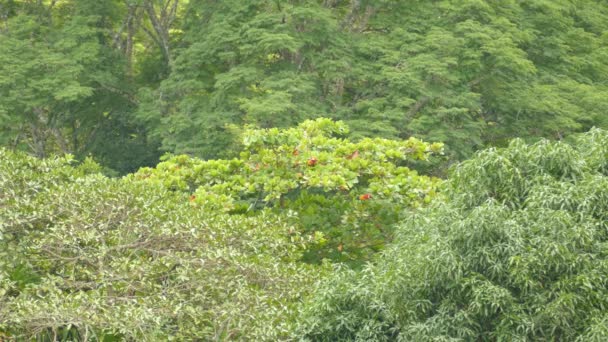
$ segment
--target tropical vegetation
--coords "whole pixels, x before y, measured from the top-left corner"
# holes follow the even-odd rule
[[[434,0],[430,1],[342,0],[223,0],[0,0],[0,341],[606,341],[608,336],[608,8],[601,0]]]

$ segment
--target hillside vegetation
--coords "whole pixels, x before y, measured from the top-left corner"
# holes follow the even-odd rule
[[[70,153],[81,159],[91,154],[107,168],[123,174],[155,163],[164,151],[207,158],[232,158],[238,150],[232,146],[239,135],[230,125],[254,124],[262,128],[292,127],[307,119],[322,117],[345,121],[351,128],[351,137],[416,138],[446,144],[446,153],[453,159],[464,159],[480,148],[495,145],[503,146],[513,137],[535,140],[541,137],[561,139],[574,132],[584,132],[594,126],[607,128],[608,60],[608,6],[600,0],[482,0],[400,1],[342,0],[309,1],[171,0],[78,0],[42,1],[6,0],[0,6],[0,144],[27,151],[41,157],[56,153]]]
[[[305,0],[0,0],[0,341],[608,341],[608,6],[604,0]]]
[[[606,339],[607,272],[606,253],[608,198],[608,132],[596,129],[567,143],[542,141],[531,146],[515,139],[508,148],[484,150],[455,168],[443,185],[389,163],[380,171],[376,162],[356,173],[343,167],[357,168],[366,163],[366,154],[384,157],[394,148],[410,146],[411,142],[379,141],[371,152],[361,148],[358,158],[339,158],[310,165],[275,197],[271,189],[249,188],[250,184],[273,184],[273,172],[287,180],[289,170],[274,166],[267,170],[229,171],[229,166],[249,167],[246,160],[204,161],[177,156],[159,165],[116,180],[98,174],[99,166],[89,160],[75,167],[68,157],[42,160],[2,150],[0,161],[0,247],[0,330],[5,336],[42,338],[47,340],[168,339],[270,340],[300,338],[315,340],[518,340],[559,339],[589,341]],[[288,139],[308,130],[342,127],[327,120],[303,124],[300,130],[275,131],[277,137]],[[321,259],[348,262],[375,259],[359,270],[317,263]],[[289,159],[299,158],[281,144],[249,154],[249,161],[271,152],[286,152]],[[354,145],[346,140],[328,150],[330,139],[321,135],[324,149],[327,156]],[[332,170],[336,183],[310,184],[325,168]],[[323,225],[331,215],[312,215],[342,208],[336,225]],[[357,181],[366,171],[382,172],[381,180],[368,175],[366,183]],[[356,185],[342,192],[340,183],[347,174]],[[416,141],[422,153],[433,146]],[[373,254],[387,242],[392,242],[379,254]],[[427,197],[438,190],[442,196]],[[311,151],[299,144],[303,154]],[[394,188],[402,192],[382,191]],[[411,180],[400,186],[405,177]]]

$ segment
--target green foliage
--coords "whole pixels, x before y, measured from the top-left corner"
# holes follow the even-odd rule
[[[327,341],[345,340],[412,341],[555,341],[602,341],[608,337],[605,327],[608,292],[608,262],[606,251],[608,212],[608,179],[604,167],[608,132],[596,129],[577,138],[574,145],[543,141],[529,146],[518,140],[512,141],[508,148],[485,150],[455,168],[445,187],[447,203],[439,202],[410,216],[398,230],[394,242],[375,263],[358,272],[343,270],[318,289],[302,318],[299,332],[304,340]]]
[[[535,141],[540,137],[562,139],[575,132],[608,127],[606,99],[608,7],[591,0],[564,0],[502,1],[454,0],[402,2],[345,0],[309,1],[223,1],[197,0],[27,1],[13,0],[0,8],[0,144],[43,156],[52,153],[72,153],[80,159],[89,154],[122,174],[156,162],[158,148],[170,153],[194,155],[205,159],[235,157],[233,143],[238,137],[230,127],[251,124],[264,128],[291,127],[304,120],[325,117],[345,121],[351,129],[351,138],[373,137],[404,139],[411,136],[447,144],[446,155],[461,160],[484,146],[504,146],[513,136]]]
[[[166,150],[212,158],[226,155],[232,136],[225,124],[253,123],[263,127],[286,127],[308,118],[327,117],[344,120],[352,129],[354,138],[369,136],[397,139],[412,136],[446,143],[450,156],[462,159],[484,145],[501,145],[513,137],[531,138],[546,137],[559,139],[573,132],[585,131],[594,125],[606,128],[606,86],[603,81],[608,75],[606,41],[608,8],[594,1],[467,1],[455,0],[402,2],[374,1],[197,1],[189,1],[183,23],[183,36],[170,74],[157,89],[147,89],[156,95],[146,97],[139,113],[141,120],[148,123]]]
[[[0,34],[0,43],[3,47],[0,54],[0,90],[2,95],[0,105],[4,112],[8,114],[8,120],[3,122],[3,139],[11,139],[3,143],[8,144],[15,138],[19,144],[18,134],[23,134],[23,127],[32,125],[37,131],[32,128],[32,148],[37,155],[43,157],[47,154],[46,136],[51,134],[42,131],[55,124],[60,118],[54,116],[61,114],[53,111],[54,107],[60,107],[65,103],[72,103],[91,96],[94,90],[86,80],[85,65],[94,63],[98,57],[99,47],[95,42],[95,29],[89,26],[85,18],[77,17],[49,37],[51,41],[37,41],[30,38],[43,34],[49,29],[35,16],[20,15],[12,19],[8,24],[11,30],[8,34]]]
[[[256,215],[257,210],[270,207],[279,215],[289,215],[303,231],[319,240],[319,244],[307,254],[306,260],[319,261],[326,256],[336,260],[362,262],[392,238],[392,225],[400,219],[404,207],[415,208],[430,202],[436,195],[437,179],[419,175],[403,164],[415,160],[426,161],[431,154],[442,152],[442,144],[429,144],[414,138],[403,141],[380,139],[363,139],[355,143],[339,137],[349,133],[344,123],[325,119],[304,122],[294,129],[246,129],[242,134],[241,159],[204,161],[184,155],[169,157],[155,168],[143,168],[132,178],[192,194],[191,203],[202,210],[230,212],[234,214]]]
[[[232,137],[225,124],[256,124],[262,127],[287,127],[328,112],[328,104],[318,100],[323,88],[328,88],[341,72],[346,72],[347,62],[337,60],[345,47],[344,36],[330,10],[313,1],[305,5],[290,2],[258,1],[210,1],[198,0],[188,2],[183,29],[183,43],[178,52],[170,74],[157,91],[162,96],[148,97],[155,105],[142,107],[139,114],[143,121],[156,123],[152,131],[159,136],[165,149],[178,153],[189,153],[209,158],[224,156]]]
[[[39,160],[0,149],[0,306],[0,335],[9,339],[82,340],[216,340],[275,340],[285,338],[298,301],[324,272],[324,268],[295,263],[309,239],[300,236],[288,221],[267,211],[261,211],[255,218],[208,212],[189,204],[186,195],[149,183],[134,181],[130,178],[108,179],[98,174],[99,167],[88,161],[76,167],[71,166],[69,158]]]
[[[10,16],[0,13],[0,17],[4,19],[0,33],[0,145],[29,152],[39,157],[43,157],[56,153],[73,154],[82,160],[91,153],[106,166],[122,173],[136,170],[139,166],[153,164],[157,157],[156,146],[147,142],[145,129],[133,121],[131,113],[134,108],[133,91],[125,74],[125,59],[112,47],[112,23],[119,8],[115,2],[82,1],[50,2],[25,2],[17,1]]]
[[[606,263],[608,144],[608,6],[595,0],[441,0],[431,1],[309,0],[188,0],[0,0],[0,340],[269,340],[301,338],[305,340],[607,340]],[[324,258],[335,262],[339,272],[320,288],[295,331],[291,325],[314,282],[325,274]],[[421,174],[444,175],[446,165],[493,145],[455,168],[448,183]],[[157,163],[161,151],[169,152],[155,168],[146,167],[121,179],[108,179],[98,173],[119,176]],[[42,159],[32,159],[15,151],[25,151]],[[363,267],[373,256],[377,263]]]

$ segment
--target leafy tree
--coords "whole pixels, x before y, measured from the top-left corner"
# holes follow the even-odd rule
[[[162,84],[156,96],[149,96],[155,105],[141,107],[140,116],[144,122],[151,123],[166,149],[178,153],[191,153],[208,158],[226,155],[225,150],[232,138],[226,124],[254,123],[262,127],[286,127],[327,112],[329,101],[319,101],[319,97],[342,91],[333,87],[349,63],[344,59],[346,43],[329,9],[312,1],[304,6],[294,2],[248,1],[225,1],[221,2],[197,0],[188,2],[183,29],[183,46],[178,48],[170,76]],[[145,95],[151,90],[142,90]]]
[[[130,85],[124,74],[124,59],[113,49],[110,31],[119,10],[115,2],[80,1],[60,2],[13,2],[10,13],[6,18],[4,29],[0,31],[0,108],[0,143],[11,148],[26,150],[41,158],[54,153],[72,153],[81,159],[92,153],[107,166],[121,172],[132,171],[142,164],[150,164],[157,158],[155,145],[148,143],[145,130],[133,120],[130,114],[135,105]]]
[[[434,141],[444,141],[457,156],[466,156],[486,144],[501,144],[511,137],[540,137],[561,138],[571,132],[586,130],[593,125],[605,125],[605,101],[601,100],[607,90],[600,80],[606,73],[606,51],[603,45],[607,10],[595,1],[530,1],[526,2],[448,1],[433,2],[389,3],[370,5],[373,13],[364,34],[355,45],[361,59],[369,61],[361,75],[363,86],[353,89],[358,99],[352,115],[354,129],[367,132],[369,118],[380,117],[387,133],[413,135]]]
[[[81,158],[90,152],[111,167],[123,172],[154,162],[157,147],[172,153],[187,153],[204,158],[233,157],[234,134],[229,125],[255,124],[262,128],[290,127],[306,119],[322,117],[344,120],[351,128],[351,139],[373,136],[400,140],[412,136],[448,144],[447,154],[458,160],[487,145],[503,145],[515,135],[532,141],[540,137],[563,139],[568,134],[606,125],[606,85],[608,54],[605,48],[608,8],[594,0],[460,1],[455,0],[400,2],[355,0],[307,1],[221,1],[194,0],[30,1],[11,0],[0,7],[3,77],[1,84],[2,145],[20,147],[41,155],[66,150]],[[119,144],[99,146],[110,137]]]
[[[438,203],[416,213],[404,221],[392,246],[374,263],[361,272],[342,271],[316,291],[318,295],[309,304],[299,330],[304,340],[333,341],[338,340],[535,341],[539,340],[602,341],[608,337],[606,322],[608,261],[606,257],[608,198],[608,180],[606,170],[608,132],[595,129],[575,139],[573,145],[543,141],[530,145],[514,139],[506,149],[488,149],[456,167],[445,184],[448,203]]]
[[[372,136],[396,139],[413,136],[446,143],[451,156],[461,158],[486,145],[501,145],[516,135],[526,138],[546,137],[560,139],[573,132],[588,130],[593,125],[605,127],[606,68],[608,55],[604,46],[608,10],[594,1],[557,1],[538,0],[525,2],[459,1],[449,0],[405,3],[381,1],[288,1],[218,2],[198,0],[187,3],[182,27],[183,36],[175,50],[171,73],[159,86],[142,89],[139,116],[153,131],[166,150],[211,158],[230,155],[226,148],[234,137],[225,124],[254,123],[262,127],[292,126],[303,119],[321,116],[344,120],[352,129],[352,138]]]
[[[37,156],[44,157],[56,147],[48,147],[53,140],[65,152],[69,151],[68,142],[60,130],[64,124],[62,118],[66,104],[77,102],[91,96],[94,90],[86,80],[85,65],[94,63],[98,57],[99,47],[96,43],[95,30],[88,25],[86,18],[79,17],[72,20],[48,37],[46,32],[49,28],[42,22],[40,16],[22,15],[11,19],[8,31],[0,36],[2,47],[0,58],[1,72],[0,87],[2,94],[1,106],[7,120],[3,120],[4,139],[10,138],[15,146],[25,139],[20,136],[28,133],[30,148]],[[52,41],[37,38],[42,36]]]
[[[413,138],[403,141],[380,139],[364,139],[355,143],[339,137],[349,133],[345,123],[324,119],[304,122],[294,129],[246,129],[242,134],[242,151],[239,159],[205,161],[184,155],[169,157],[155,168],[142,168],[133,178],[161,185],[168,189],[182,191],[191,195],[191,203],[205,211],[224,211],[239,215],[256,215],[261,209],[272,208],[277,215],[290,218],[304,233],[311,235],[317,242],[305,256],[305,260],[319,262],[322,258],[359,263],[384,246],[392,237],[392,225],[400,220],[402,207],[416,208],[425,205],[437,196],[436,189],[440,180],[421,175],[403,164],[418,160],[426,161],[430,155],[441,153],[442,144],[429,144]]]
[[[110,179],[98,174],[99,166],[89,160],[75,167],[68,157],[41,160],[0,149],[0,251],[0,336],[7,339],[68,340],[176,340],[210,339],[274,340],[287,338],[289,324],[296,312],[296,304],[325,269],[321,267],[295,263],[309,239],[300,236],[288,221],[267,211],[253,217],[237,216],[203,210],[189,203],[185,194],[167,191],[163,187],[126,178]]]

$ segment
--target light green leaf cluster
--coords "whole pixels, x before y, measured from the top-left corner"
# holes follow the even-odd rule
[[[340,137],[349,131],[344,123],[322,118],[303,122],[297,127],[286,129],[245,129],[242,134],[241,159],[204,161],[184,155],[169,157],[155,168],[144,168],[132,176],[136,180],[161,185],[168,189],[190,193],[190,203],[204,211],[254,215],[258,209],[270,207],[281,217],[294,211],[298,229],[312,235],[323,233],[325,242],[312,260],[318,261],[324,257],[361,262],[391,239],[392,226],[402,214],[404,208],[417,208],[430,202],[437,195],[438,179],[422,175],[405,166],[408,162],[427,160],[430,155],[442,153],[443,145],[439,143],[430,144],[413,138],[404,141],[368,138],[353,142]]]
[[[288,220],[266,211],[250,217],[212,213],[190,205],[185,195],[148,182],[134,181],[130,178],[110,179],[98,174],[94,164],[88,162],[73,168],[67,158],[40,160],[0,149],[0,326],[0,336],[19,339],[78,340],[134,340],[147,341],[170,340],[274,340],[286,338],[297,304],[310,288],[312,283],[326,272],[324,267],[296,263],[310,239],[299,234]]]

